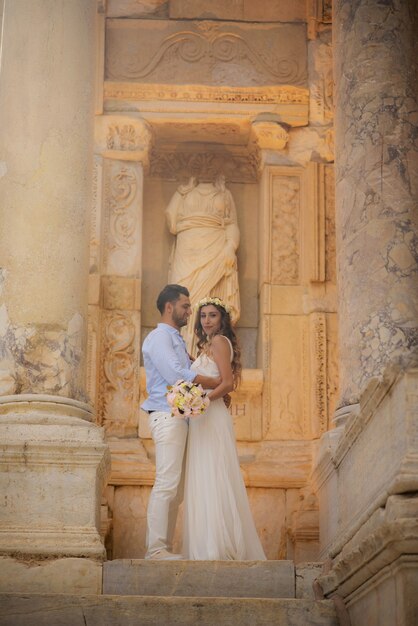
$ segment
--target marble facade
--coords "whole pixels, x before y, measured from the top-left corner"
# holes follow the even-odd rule
[[[60,571],[74,593],[100,593],[100,570],[106,547],[108,558],[141,558],[144,553],[146,506],[154,478],[154,454],[145,416],[138,407],[146,392],[140,345],[158,318],[154,300],[167,278],[171,239],[163,212],[178,185],[192,175],[207,180],[224,173],[236,205],[241,241],[237,251],[241,312],[238,330],[243,352],[243,382],[232,402],[239,457],[257,527],[269,558],[327,562],[318,584],[323,595],[344,601],[354,626],[409,626],[418,614],[411,590],[417,582],[416,467],[417,188],[416,107],[416,44],[413,34],[418,21],[414,1],[340,0],[323,0],[233,0],[94,0],[54,1],[51,14],[41,0],[0,0],[2,62],[0,74],[9,95],[0,92],[2,212],[0,238],[0,429],[3,448],[1,484],[6,489],[7,511],[0,519],[0,589],[10,590],[10,580],[21,580],[21,592],[63,588]],[[26,65],[18,50],[19,37],[32,42]],[[56,560],[41,567],[40,559],[48,555]],[[23,572],[24,559],[39,563]],[[31,517],[26,516],[22,501],[29,502]],[[27,36],[35,22],[37,37]],[[176,545],[180,550],[180,518]]]
[[[301,6],[294,6],[283,23],[279,6],[268,8],[274,24],[242,2],[244,21],[220,3],[212,3],[210,13],[189,3],[170,3],[169,11],[159,3],[109,3],[100,20],[107,37],[101,66],[101,102],[97,102],[93,217],[91,235],[89,366],[89,392],[95,400],[99,423],[105,427],[112,455],[112,472],[108,489],[108,516],[113,516],[112,555],[144,555],[144,518],[153,472],[153,449],[145,414],[137,408],[146,391],[144,373],[140,365],[140,342],[158,320],[154,302],[162,285],[166,284],[171,241],[163,212],[178,185],[193,175],[210,181],[222,172],[236,203],[241,240],[237,253],[242,308],[238,329],[243,349],[244,367],[243,385],[234,396],[232,407],[242,469],[265,548],[270,558],[293,556],[299,561],[312,560],[318,552],[318,508],[310,482],[314,443],[331,423],[337,385],[335,255],[332,131],[332,112],[330,24],[325,14],[316,13],[317,25],[307,40],[305,17],[301,20]],[[274,501],[277,515],[268,515]]]

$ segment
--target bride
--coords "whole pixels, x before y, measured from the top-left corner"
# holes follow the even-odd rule
[[[256,531],[239,465],[231,416],[223,401],[223,396],[234,389],[239,380],[241,371],[240,354],[236,336],[231,325],[229,307],[218,298],[208,297],[198,302],[195,330],[199,355],[191,366],[197,373],[221,378],[221,383],[207,394],[212,402],[206,412],[202,416],[190,418],[188,441],[185,482],[183,551],[186,558],[196,560],[262,560],[266,558]]]

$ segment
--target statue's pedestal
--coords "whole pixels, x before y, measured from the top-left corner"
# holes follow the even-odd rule
[[[2,452],[0,463],[0,491],[2,495],[2,512],[0,523],[0,578],[7,587],[15,573],[17,585],[23,580],[13,557],[24,563],[36,563],[44,559],[60,559],[63,566],[57,568],[65,575],[79,562],[73,577],[75,581],[81,572],[86,573],[86,558],[101,562],[106,554],[99,534],[100,526],[100,505],[101,495],[110,466],[110,457],[102,429],[91,422],[92,416],[88,406],[80,402],[54,396],[5,396],[0,399],[0,437]],[[92,577],[96,580],[96,568],[93,567]],[[69,560],[61,557],[77,557]]]
[[[418,622],[418,510],[418,369],[413,369],[401,374],[388,370],[383,381],[372,380],[361,398],[359,410],[350,417],[334,446],[323,447],[323,453],[319,457],[314,474],[318,485],[320,502],[328,499],[329,505],[326,509],[320,507],[322,556],[328,556],[333,560],[330,572],[318,579],[327,597],[337,594],[343,597],[352,621],[355,625],[404,626]]]

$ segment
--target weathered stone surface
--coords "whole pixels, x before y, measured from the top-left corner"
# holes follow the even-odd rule
[[[321,537],[324,556],[332,557],[327,573],[321,573],[318,580],[327,598],[335,594],[344,599],[353,623],[365,626],[371,624],[398,624],[405,626],[415,623],[418,615],[416,588],[418,572],[418,509],[417,426],[418,370],[414,369],[399,373],[394,368],[386,371],[383,381],[372,380],[360,398],[359,410],[349,417],[346,426],[337,428],[335,445],[327,433],[328,449],[324,446],[314,473],[320,493],[320,503],[325,503],[321,512],[325,532]]]
[[[354,593],[346,599],[346,603],[351,622],[357,626],[370,626],[375,624],[379,626],[411,626],[418,623],[418,596],[416,592],[418,588],[418,559],[404,556],[400,558],[388,567],[384,567],[377,575],[371,578]]]
[[[143,559],[145,554],[146,516],[148,500],[151,488],[142,481],[140,477],[134,479],[138,485],[122,484],[126,481],[130,481],[135,474],[128,470],[115,489],[111,507],[113,512],[113,558],[122,559]],[[298,504],[298,500],[287,499],[285,489],[247,487],[247,492],[256,527],[266,555],[268,559],[282,559],[287,558],[286,532],[291,516]],[[181,553],[182,543],[182,507],[180,507],[174,540],[173,551]],[[128,447],[125,446],[126,456],[129,456]],[[143,470],[145,466],[138,461]],[[131,456],[131,462],[136,459]]]
[[[319,576],[323,569],[323,563],[310,563],[300,563],[295,567],[296,587],[296,598],[310,599],[314,599],[313,582]]]
[[[336,535],[333,539],[333,554],[337,553],[356,530],[375,510],[384,505],[389,494],[418,491],[418,460],[416,455],[418,426],[417,401],[418,393],[418,370],[410,370],[397,378],[394,374],[378,385],[371,382],[368,388],[361,398],[359,413],[351,418],[333,456],[334,463],[338,469],[338,501],[339,523]]]
[[[86,275],[88,251],[88,234],[87,223],[91,177],[91,152],[93,136],[93,47],[90,38],[94,26],[95,4],[81,0],[69,3],[58,1],[50,5],[40,2],[13,3],[8,5],[2,31],[2,91],[0,95],[2,138],[0,160],[3,164],[0,243],[3,289],[8,319],[7,339],[8,359],[13,355],[15,369],[7,362],[11,373],[1,393],[52,393],[86,401],[84,386],[87,315]],[[25,60],[20,53],[20,41],[27,41]]]
[[[185,18],[189,19],[198,18],[241,20],[263,22],[279,22],[306,21],[306,4],[304,0],[294,0],[291,2],[284,2],[281,0],[263,0],[256,2],[253,0],[230,0],[226,2],[223,0],[194,0],[191,2],[188,0],[170,0],[170,17],[180,19]]]
[[[279,599],[171,598],[96,596],[85,596],[59,595],[45,596],[9,594],[0,596],[0,626],[27,626],[29,620],[36,620],[36,626],[126,626],[196,626],[212,626],[216,624],[220,626],[277,626],[339,626],[333,605],[330,601],[315,602],[306,600]]]
[[[7,593],[72,594],[76,595],[93,594],[102,594],[102,563],[88,559],[70,558],[39,561],[33,560],[29,561],[17,560],[12,558],[0,557],[0,593]]]
[[[106,13],[107,17],[140,17],[142,18],[147,17],[151,18],[168,16],[168,10],[169,2],[166,0],[108,0],[106,4]]]
[[[380,376],[388,362],[417,361],[418,345],[418,274],[417,270],[418,244],[418,213],[416,209],[418,182],[418,151],[413,130],[417,124],[418,88],[418,56],[416,32],[418,25],[418,6],[414,0],[394,0],[390,5],[369,0],[339,0],[334,3],[335,27],[334,31],[336,98],[335,121],[337,162],[336,175],[336,204],[338,228],[338,249],[340,317],[341,383],[340,406],[355,404],[369,378]]]
[[[244,0],[230,0],[226,2],[223,0],[195,0],[191,2],[188,0],[172,0],[169,2],[170,12],[170,18],[179,19],[203,18],[208,19],[236,20],[243,19],[244,15]]]
[[[235,87],[245,87],[290,85],[304,87],[307,81],[306,68],[307,47],[304,27],[300,24],[250,24],[231,22],[206,22],[203,26],[198,22],[174,20],[156,20],[150,29],[150,22],[146,20],[116,20],[107,20],[105,78],[109,81],[130,81],[145,84],[185,85],[185,75],[188,85],[199,85]]]
[[[263,562],[241,561],[168,561],[164,563],[150,560],[116,560],[104,563],[103,578],[103,593],[113,595],[184,596],[254,598],[295,598],[295,577],[293,561],[267,561]]]
[[[92,416],[88,406],[74,400],[58,397],[20,395],[0,398],[0,438],[2,449],[0,460],[0,490],[4,499],[0,524],[0,553],[13,554],[52,556],[91,556],[95,558],[104,558],[104,548],[99,535],[101,492],[104,486],[110,466],[110,454],[104,440],[104,431],[91,422]]]

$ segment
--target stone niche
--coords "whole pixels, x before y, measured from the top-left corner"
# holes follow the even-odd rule
[[[243,352],[243,386],[233,394],[232,408],[240,462],[256,524],[269,559],[313,560],[318,552],[318,503],[309,483],[315,440],[328,428],[336,391],[336,336],[333,168],[323,162],[332,160],[330,114],[324,103],[325,75],[331,65],[326,34],[308,44],[304,2],[284,3],[235,3],[170,1],[109,1],[101,27],[106,43],[96,129],[95,185],[91,245],[89,360],[89,391],[96,401],[99,420],[106,430],[112,458],[112,472],[103,507],[103,524],[111,535],[107,542],[112,558],[139,558],[144,555],[146,508],[154,477],[154,452],[145,415],[138,408],[146,392],[140,344],[159,319],[155,304],[158,292],[167,281],[169,257],[173,242],[163,213],[178,186],[193,176],[206,183],[222,173],[235,202],[241,239],[237,253],[241,308],[238,330]],[[316,14],[311,36],[314,40],[319,21]],[[175,549],[180,550],[180,516]],[[323,164],[309,162],[313,155]]]

